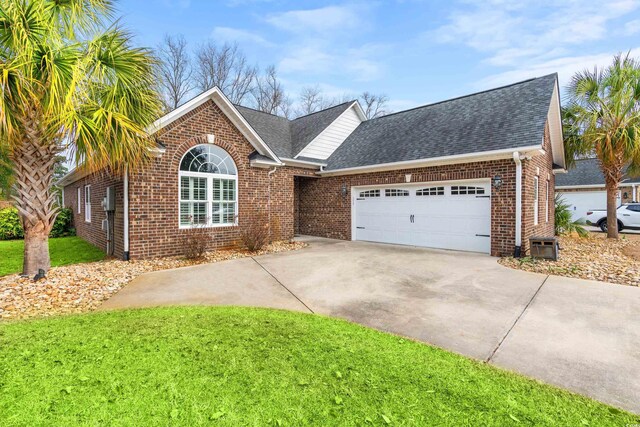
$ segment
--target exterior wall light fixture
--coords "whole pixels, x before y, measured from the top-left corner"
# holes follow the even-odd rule
[[[501,187],[503,183],[502,177],[498,175],[497,175],[493,177],[492,182],[493,187],[497,190],[499,190]]]

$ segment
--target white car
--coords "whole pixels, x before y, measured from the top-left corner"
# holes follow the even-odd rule
[[[627,203],[629,204],[624,204],[617,208],[618,230],[629,229],[640,230],[640,203]],[[586,221],[588,224],[600,227],[602,231],[607,232],[607,214],[606,210],[593,210],[587,212]]]

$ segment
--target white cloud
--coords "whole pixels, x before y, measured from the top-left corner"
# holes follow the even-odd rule
[[[211,34],[213,38],[229,42],[248,43],[261,45],[267,47],[271,47],[275,45],[257,34],[245,30],[228,27],[215,27]]]
[[[377,50],[368,45],[353,48],[337,49],[333,46],[328,46],[321,40],[306,40],[303,44],[293,45],[286,49],[285,55],[279,64],[279,70],[285,73],[297,73],[301,72],[320,75],[348,75],[355,81],[371,81],[380,78],[384,73],[383,61],[379,59],[383,54],[386,48],[382,46]]]
[[[386,47],[382,45],[364,44],[360,41],[361,36],[369,31],[372,20],[370,16],[375,5],[368,3],[351,3],[306,10],[295,10],[269,15],[264,19],[268,24],[289,35],[289,41],[283,44],[283,56],[278,65],[280,70],[285,74],[302,73],[319,76],[330,75],[347,75],[357,81],[369,81],[377,79],[383,74],[383,53]]]
[[[559,75],[559,81],[561,88],[565,87],[575,72],[587,69],[593,69],[594,66],[600,67],[604,67],[610,64],[614,55],[621,52],[605,52],[601,53],[588,55],[568,56],[535,63],[523,68],[517,68],[492,75],[482,80],[478,83],[478,87],[482,89],[490,88],[504,85],[530,78],[537,77],[557,72]],[[640,46],[629,52],[632,57],[640,57]]]
[[[515,65],[528,58],[558,56],[566,53],[566,48],[603,39],[609,34],[609,24],[614,20],[623,16],[638,7],[638,0],[604,0],[597,2],[590,0],[576,0],[561,2],[546,0],[511,3],[498,0],[490,1],[472,0],[464,3],[463,7],[451,14],[449,18],[449,23],[437,29],[434,34],[437,41],[444,43],[462,43],[476,50],[491,55],[485,60],[488,64],[498,66]]]
[[[184,9],[189,8],[191,4],[191,0],[162,0],[162,3],[166,6],[164,7],[173,8]]]
[[[418,102],[414,100],[408,99],[390,99],[387,103],[388,109],[392,112],[397,112],[406,110],[420,106],[426,105],[432,103],[429,101],[422,101]]]
[[[633,35],[634,35],[640,32],[640,19],[636,19],[625,23],[624,28],[624,34],[628,36]]]
[[[488,88],[554,72],[559,72],[561,84],[565,84],[576,71],[598,64],[605,65],[610,62],[615,52],[593,52],[594,43],[604,40],[616,31],[613,25],[639,7],[639,0],[571,0],[560,2],[549,0],[528,0],[516,3],[505,0],[466,0],[450,16],[447,24],[426,35],[441,43],[463,44],[485,55],[484,65],[506,69],[478,82],[480,88]],[[625,28],[626,33],[640,32],[640,20],[626,22]]]
[[[266,21],[270,24],[282,30],[305,35],[311,35],[312,33],[323,34],[327,34],[336,32],[342,32],[360,27],[366,24],[362,19],[363,6],[359,5],[343,5],[339,6],[329,6],[315,9],[301,10],[295,10],[274,14],[267,16]]]

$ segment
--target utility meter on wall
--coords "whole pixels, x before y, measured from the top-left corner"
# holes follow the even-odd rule
[[[106,211],[115,211],[115,188],[112,186],[106,188],[106,195],[102,202],[103,209]]]

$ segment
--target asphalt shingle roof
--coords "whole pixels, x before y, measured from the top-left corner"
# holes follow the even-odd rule
[[[586,186],[590,185],[597,186],[603,186],[605,183],[604,176],[601,171],[599,163],[596,158],[590,158],[588,159],[584,159],[576,160],[575,168],[569,169],[567,173],[556,175],[555,185],[558,187],[571,186]],[[633,178],[625,178],[623,182],[636,183],[640,183],[640,177]]]
[[[289,119],[238,105],[235,105],[237,109],[263,140],[275,153],[279,157],[291,157],[291,137]]]
[[[275,152],[278,157],[293,158],[351,105],[354,101],[345,103],[292,120],[239,105],[235,105],[237,109],[271,149]]]
[[[547,115],[558,74],[552,74],[510,85],[381,117],[363,122],[329,158],[327,170],[331,170],[396,162],[531,146],[541,144]]]

